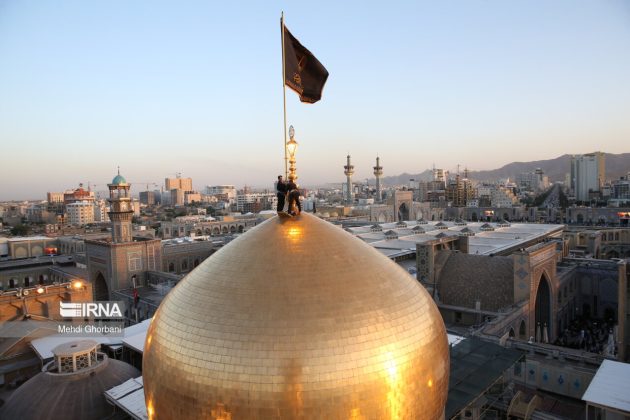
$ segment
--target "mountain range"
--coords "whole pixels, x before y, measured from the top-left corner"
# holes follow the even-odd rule
[[[513,181],[519,173],[534,171],[537,168],[541,168],[551,181],[564,181],[566,173],[570,172],[570,167],[571,155],[566,154],[553,159],[524,162],[513,162],[505,165],[500,168],[492,170],[476,171],[469,171],[469,178],[480,181],[492,182],[509,178]],[[615,154],[605,153],[606,179],[616,179],[627,174],[630,170],[630,153]],[[410,179],[425,181],[432,180],[432,171],[428,169],[420,173],[414,174],[405,173],[395,176],[387,176],[382,178],[382,183],[389,186],[407,184]]]

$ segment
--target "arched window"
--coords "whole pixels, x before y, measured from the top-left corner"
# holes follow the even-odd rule
[[[200,262],[199,258],[196,258],[193,263],[193,266],[196,267],[198,266]]]
[[[186,271],[188,268],[188,262],[185,258],[181,263],[181,267],[182,271]]]
[[[9,281],[9,288],[15,288],[16,286],[16,280],[15,278],[11,278]]]
[[[24,280],[24,287],[29,287],[31,282],[31,281],[30,277],[25,277]]]
[[[170,262],[168,268],[168,272],[173,272],[175,271],[175,267],[173,262]]]
[[[43,275],[39,275],[39,283],[40,285],[44,284],[44,277]]]

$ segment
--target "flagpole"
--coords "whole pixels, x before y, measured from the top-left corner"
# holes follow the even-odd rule
[[[284,134],[284,140],[283,145],[284,153],[285,179],[288,179],[288,170],[287,143],[287,128],[286,105],[286,90],[285,63],[285,57],[284,26],[284,15],[282,10],[281,15],[281,31],[282,53],[282,71],[283,99],[283,104],[284,122],[283,126]]]

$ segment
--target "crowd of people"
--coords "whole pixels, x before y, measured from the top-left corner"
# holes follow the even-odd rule
[[[577,318],[559,336],[554,344],[565,347],[584,350],[589,352],[601,354],[615,354],[616,352],[614,340],[609,339],[613,336],[614,323],[611,321],[607,321],[596,319],[587,319]]]

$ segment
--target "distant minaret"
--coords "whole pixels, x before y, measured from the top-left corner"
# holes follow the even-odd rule
[[[376,165],[377,166],[373,167],[376,180],[376,201],[381,203],[382,199],[381,186],[380,178],[383,174],[383,169],[381,165],[380,167],[380,159],[377,155],[376,161]]]
[[[351,164],[350,155],[347,155],[347,165],[344,166],[344,174],[346,175],[347,179],[347,187],[346,200],[348,204],[351,204],[353,200],[352,199],[352,176],[354,173],[354,166]]]
[[[118,173],[113,179],[111,184],[108,184],[110,195],[111,210],[108,214],[112,224],[112,242],[117,243],[132,242],[132,219],[134,211],[131,205],[130,186],[127,182],[118,169]]]

